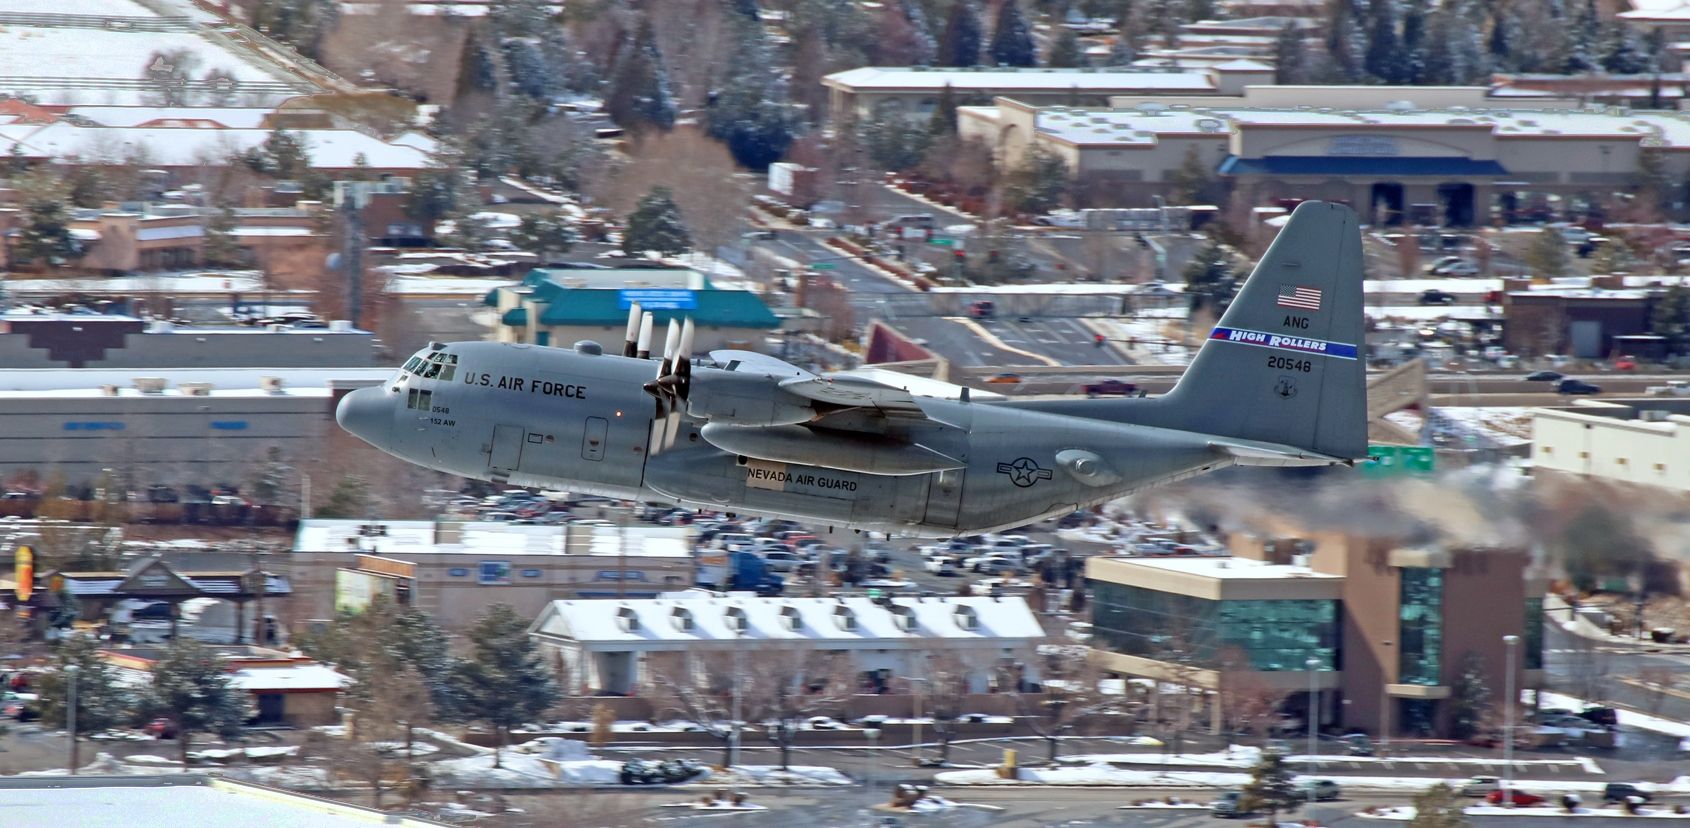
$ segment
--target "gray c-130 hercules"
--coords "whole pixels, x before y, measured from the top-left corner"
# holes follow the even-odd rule
[[[1155,398],[1106,399],[971,399],[968,389],[883,371],[847,371],[817,375],[762,354],[714,351],[708,361],[693,359],[691,320],[670,323],[661,359],[652,358],[653,315],[633,306],[622,356],[605,354],[588,342],[569,349],[486,342],[435,343],[413,356],[390,382],[346,394],[336,412],[341,427],[386,452],[428,468],[472,478],[895,533],[943,536],[1017,526],[1230,465],[1299,466],[1346,464],[1366,456],[1361,240],[1355,212],[1341,205],[1309,201],[1299,205],[1171,392]]]

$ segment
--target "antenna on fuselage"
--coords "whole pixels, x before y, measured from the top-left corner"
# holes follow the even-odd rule
[[[642,309],[639,303],[635,302],[630,304],[623,351],[623,357],[635,357],[639,351],[637,342],[642,326]]]

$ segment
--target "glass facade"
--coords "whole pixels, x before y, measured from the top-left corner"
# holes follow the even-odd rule
[[[1399,646],[1399,683],[1432,686],[1440,684],[1443,623],[1444,571],[1436,568],[1405,568],[1401,570],[1399,627],[1401,639]]]
[[[1099,645],[1123,654],[1213,668],[1225,652],[1242,652],[1253,669],[1264,671],[1306,671],[1309,657],[1319,659],[1323,671],[1342,669],[1338,600],[1251,600],[1217,601],[1101,581],[1091,581],[1094,634]]]
[[[1543,669],[1544,659],[1543,647],[1544,643],[1544,600],[1540,597],[1528,597],[1525,602],[1525,610],[1523,642],[1524,650],[1523,657],[1524,669]]]

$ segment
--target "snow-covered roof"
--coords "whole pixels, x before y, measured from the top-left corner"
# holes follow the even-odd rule
[[[127,828],[178,828],[187,820],[196,828],[248,828],[259,824],[268,828],[363,828],[382,823],[400,828],[422,828],[444,823],[378,812],[319,798],[305,797],[274,788],[253,786],[225,779],[186,774],[161,772],[157,777],[124,780],[99,776],[31,779],[27,777],[8,778],[4,793],[11,828],[38,828],[45,825],[123,825]]]
[[[1631,0],[1632,10],[1619,13],[1618,17],[1624,20],[1639,22],[1690,22],[1690,0]]]
[[[488,521],[461,523],[458,542],[440,542],[437,537],[437,525],[434,521],[309,519],[299,522],[293,552],[356,552],[405,558],[426,555],[464,554],[509,556],[574,555],[682,558],[692,555],[694,531],[684,527],[585,525],[525,525]]]
[[[289,396],[327,395],[329,382],[348,384],[376,384],[393,376],[394,370],[390,368],[84,368],[74,370],[52,369],[0,369],[0,393],[9,396],[59,397],[64,396],[100,396],[104,385],[116,386],[121,397],[180,396],[182,383],[203,383],[212,385],[212,395],[237,394],[271,396],[261,388],[262,378],[273,377],[282,380],[282,394]],[[164,379],[166,388],[162,395],[144,395],[135,389],[134,381],[141,377]]]
[[[904,597],[876,600],[865,597],[824,598],[700,597],[677,598],[553,601],[530,628],[531,634],[576,641],[588,646],[645,645],[649,648],[680,647],[704,642],[765,641],[826,641],[833,649],[845,644],[883,648],[889,643],[940,639],[959,642],[1028,642],[1046,637],[1041,626],[1024,600],[1018,597]]]
[[[157,122],[178,121],[184,122],[199,121],[215,122],[224,128],[241,129],[257,129],[263,127],[265,119],[276,111],[270,107],[164,107],[142,106],[74,106],[67,109],[67,114],[86,118],[97,124],[108,127],[136,127]]]
[[[1334,580],[1342,576],[1316,572],[1305,566],[1275,564],[1253,559],[1234,557],[1110,557],[1110,561],[1163,571],[1223,580],[1270,580],[1290,578]]]
[[[1037,90],[1071,90],[1096,93],[1118,91],[1124,93],[1158,91],[1211,92],[1215,85],[1212,77],[1206,72],[1179,72],[1024,68],[1001,68],[862,67],[831,74],[822,79],[825,85],[862,91],[879,90],[939,91],[948,85],[957,91],[1002,92]]]
[[[315,663],[286,664],[284,665],[243,667],[231,673],[231,686],[249,692],[280,691],[342,690],[354,682],[351,678],[326,665]]]
[[[218,161],[259,146],[273,133],[262,129],[187,129],[131,127],[82,127],[65,121],[43,126],[0,125],[0,154],[9,153],[14,145],[27,157],[46,157],[56,161],[73,160],[121,161],[129,153],[145,149],[150,163],[159,166],[192,166]],[[354,130],[326,129],[290,130],[303,140],[311,166],[318,169],[353,169],[360,154],[373,169],[415,170],[431,166],[428,153],[416,147],[390,143]]]

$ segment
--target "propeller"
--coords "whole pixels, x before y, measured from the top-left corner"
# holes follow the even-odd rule
[[[642,328],[642,310],[639,303],[635,302],[630,304],[628,320],[626,328],[624,348],[622,353],[623,357],[636,357],[638,352],[637,340]]]
[[[644,312],[640,318],[640,324],[635,356],[640,359],[649,359],[650,357],[654,323],[652,313]]]
[[[670,320],[662,359],[656,377],[643,385],[644,390],[653,396],[656,402],[648,443],[648,454],[654,455],[671,448],[677,439],[686,403],[690,395],[691,362],[690,355],[695,334],[694,323],[688,318],[683,325]]]

